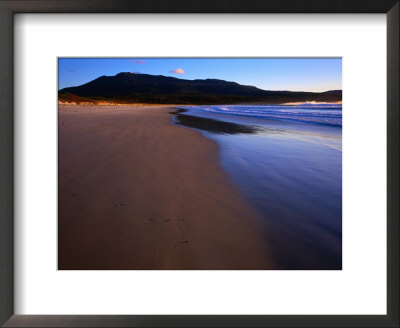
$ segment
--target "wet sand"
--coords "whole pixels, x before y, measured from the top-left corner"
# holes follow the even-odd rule
[[[65,270],[110,269],[275,269],[263,232],[264,227],[256,213],[250,208],[237,188],[232,185],[219,163],[218,146],[215,142],[204,137],[197,131],[172,125],[170,113],[174,109],[163,106],[95,106],[59,105],[59,166],[58,267]]]

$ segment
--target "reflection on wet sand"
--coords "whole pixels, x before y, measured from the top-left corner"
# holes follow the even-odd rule
[[[196,108],[190,108],[174,112],[174,124],[199,130],[207,137],[216,141],[220,149],[220,162],[234,184],[238,186],[247,200],[262,217],[264,222],[264,235],[270,247],[274,259],[282,269],[342,269],[342,168],[341,164],[342,156],[341,127],[310,123],[285,121],[202,112]]]

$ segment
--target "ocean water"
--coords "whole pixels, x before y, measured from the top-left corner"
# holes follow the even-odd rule
[[[237,186],[250,205],[258,212],[264,223],[265,229],[264,234],[275,260],[282,269],[302,270],[307,269],[341,269],[342,264],[342,105],[316,104],[304,104],[295,106],[270,105],[262,106],[237,105],[215,106],[183,106],[174,114],[174,124],[198,130],[206,137],[215,141],[219,144],[221,165],[228,174],[233,184]]]
[[[254,105],[250,106],[238,105],[208,106],[200,106],[180,107],[183,108],[188,109],[201,115],[201,113],[209,113],[224,114],[245,117],[251,117],[269,119],[275,119],[291,121],[322,124],[336,126],[342,126],[342,105],[338,104],[319,104],[305,103],[303,104],[289,106],[281,105]]]

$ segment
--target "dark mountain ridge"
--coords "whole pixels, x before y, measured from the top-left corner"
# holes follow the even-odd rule
[[[197,104],[274,103],[315,101],[322,102],[336,102],[342,100],[342,90],[333,90],[320,93],[308,92],[274,91],[263,90],[253,86],[242,85],[238,83],[215,79],[203,79],[189,80],[159,75],[140,74],[124,72],[113,76],[103,76],[80,86],[65,88],[59,91],[59,101],[88,102],[108,101],[122,103],[149,103],[182,104]]]

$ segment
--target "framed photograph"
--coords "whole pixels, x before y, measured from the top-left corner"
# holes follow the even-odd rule
[[[247,1],[187,3],[180,1],[0,1],[1,125],[0,323],[5,327],[103,327],[193,326],[274,327],[398,327],[399,191],[399,1]]]
[[[341,58],[145,58],[58,58],[58,270],[342,270],[342,115]],[[276,91],[299,87],[301,91]],[[308,75],[312,81],[304,82],[303,77]]]

